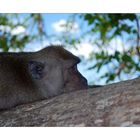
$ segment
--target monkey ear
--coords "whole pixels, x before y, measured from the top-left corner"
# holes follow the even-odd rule
[[[45,65],[44,63],[36,61],[29,61],[28,67],[29,71],[29,72],[34,79],[41,79],[43,76],[43,72]]]

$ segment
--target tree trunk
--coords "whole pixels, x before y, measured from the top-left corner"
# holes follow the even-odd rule
[[[140,126],[140,78],[136,79],[122,82],[109,85],[102,87],[85,90],[78,91],[60,95],[50,99],[46,100],[39,101],[34,103],[23,105],[18,106],[12,109],[3,111],[0,112],[0,126]]]

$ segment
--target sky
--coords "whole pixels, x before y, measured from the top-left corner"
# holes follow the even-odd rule
[[[68,18],[71,14],[43,14],[43,16],[45,20],[45,22],[47,29],[46,28],[47,33],[52,34],[55,32],[57,32],[57,29],[60,27],[57,26],[54,30],[53,26],[54,22],[56,24],[57,23],[58,25],[60,21],[63,20],[67,20]]]

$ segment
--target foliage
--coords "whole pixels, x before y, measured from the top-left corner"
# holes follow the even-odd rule
[[[93,44],[96,44],[99,49],[100,47],[100,51],[92,53],[91,58],[97,60],[97,63],[93,66],[88,69],[97,69],[97,73],[98,72],[104,67],[108,67],[108,69],[102,76],[101,74],[101,78],[105,78],[107,83],[114,80],[118,78],[121,80],[123,80],[124,75],[127,75],[129,79],[130,78],[134,77],[136,73],[140,71],[140,67],[139,62],[140,58],[140,54],[139,49],[140,51],[139,42],[139,15],[137,14],[82,14],[80,16],[82,20],[87,22],[88,26],[91,27],[89,32],[88,32],[92,37],[94,34],[98,34],[94,40],[93,39]],[[112,46],[111,42],[116,39],[120,39],[123,44],[119,44],[119,46],[116,45],[113,52],[109,51]],[[123,48],[121,50],[117,49],[119,48]]]
[[[18,49],[21,51],[27,44],[39,39],[40,40],[45,34],[43,31],[43,19],[41,14],[0,14],[0,49],[3,51],[8,52],[10,48],[11,49],[15,50]]]
[[[139,47],[140,33],[139,24],[140,14],[79,14],[74,14],[68,21],[67,23],[72,22],[74,22],[73,23],[77,21],[77,17],[80,18],[81,26],[80,24],[80,29],[81,31],[77,37],[77,35],[73,36],[74,35],[68,33],[64,33],[62,34],[63,38],[63,42],[70,45],[75,47],[79,45],[85,40],[90,44],[93,46],[93,51],[90,53],[89,58],[87,61],[91,62],[95,62],[94,65],[89,67],[88,70],[93,70],[93,69],[97,70],[97,73],[103,71],[102,74],[97,74],[100,75],[100,79],[105,79],[107,84],[113,81],[118,81],[122,80],[136,77],[140,75],[140,45]]]

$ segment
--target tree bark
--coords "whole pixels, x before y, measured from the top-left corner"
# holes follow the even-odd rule
[[[73,92],[65,94],[60,95],[50,99],[22,105],[16,107],[9,110],[1,111],[0,114],[0,126],[140,126],[140,78],[136,79],[108,85],[103,87],[95,88]]]

